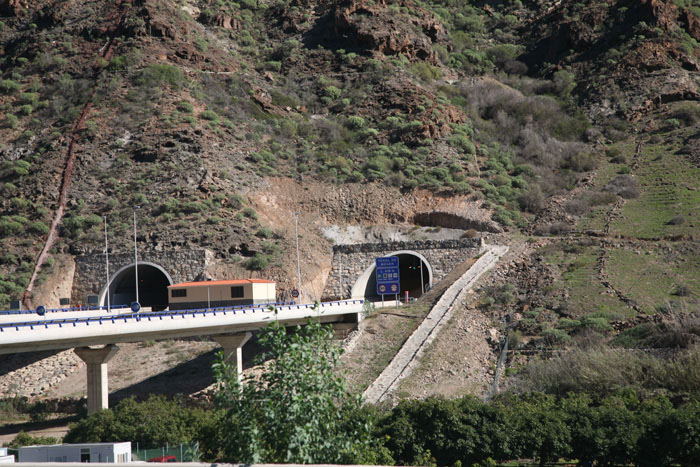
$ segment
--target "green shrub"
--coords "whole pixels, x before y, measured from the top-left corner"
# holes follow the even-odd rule
[[[41,445],[52,445],[57,443],[58,441],[56,437],[33,436],[21,430],[16,437],[7,446],[13,449],[17,449],[24,446]]]
[[[202,119],[214,122],[218,122],[219,118],[218,114],[217,114],[213,111],[209,110],[205,110],[200,113],[200,116]]]
[[[176,108],[180,111],[188,114],[193,113],[194,109],[194,106],[189,102],[185,101],[181,101],[177,103]]]
[[[44,235],[47,234],[49,230],[48,226],[44,223],[40,221],[34,221],[29,223],[27,227],[30,232],[36,233],[40,235]]]
[[[700,106],[698,106],[697,102],[684,102],[676,107],[672,113],[673,117],[684,122],[684,123],[688,125],[692,125],[700,120]]]
[[[273,232],[270,228],[266,227],[262,227],[254,234],[258,237],[263,238],[269,239],[267,238],[272,238],[273,234]]]
[[[19,98],[20,102],[24,104],[30,104],[35,105],[38,103],[39,99],[39,94],[34,92],[28,92],[26,93],[20,93]]]
[[[454,134],[448,138],[448,142],[453,146],[460,149],[465,153],[470,156],[475,155],[475,147],[473,143],[466,135],[460,134]]]
[[[33,106],[30,104],[25,104],[19,107],[18,113],[21,115],[30,115],[33,111]]]
[[[70,429],[64,438],[64,443],[84,443],[103,442],[127,439],[142,446],[159,446],[198,441],[202,450],[206,453],[208,449],[202,449],[206,444],[213,442],[211,438],[215,436],[214,428],[218,417],[217,411],[205,411],[200,408],[191,408],[184,406],[180,401],[167,399],[163,396],[150,395],[146,401],[137,402],[132,398],[122,400],[113,408],[100,411],[82,419],[77,423],[70,425]]]
[[[337,100],[342,94],[342,90],[334,86],[330,85],[331,86],[327,86],[324,90],[324,95],[329,98],[333,100]]]
[[[7,166],[8,172],[13,175],[19,175],[17,176],[26,175],[29,173],[30,163],[26,161],[22,160],[18,160],[13,162],[8,162],[9,166]]]
[[[8,94],[13,93],[17,91],[21,88],[21,85],[17,82],[11,79],[5,80],[0,80],[0,89],[3,93]]]
[[[354,129],[360,129],[365,127],[366,123],[365,119],[359,116],[349,116],[347,120],[347,124],[349,128]]]
[[[10,113],[6,113],[4,122],[6,127],[14,129],[17,128],[19,120],[16,116]]]
[[[411,67],[412,73],[416,75],[420,79],[424,81],[430,81],[439,79],[442,77],[442,73],[440,69],[424,61],[414,63]]]
[[[207,210],[205,205],[201,202],[197,201],[188,201],[183,203],[181,208],[183,212],[190,214],[195,213],[202,212]]]
[[[549,328],[542,331],[541,334],[544,339],[552,343],[557,343],[562,344],[571,341],[571,337],[564,330],[553,328]]]
[[[597,317],[583,316],[580,321],[580,327],[590,329],[599,332],[607,332],[613,329],[608,320],[602,317]]]
[[[242,212],[244,216],[250,219],[255,220],[257,221],[258,217],[256,211],[251,207],[246,207]]]
[[[169,85],[177,88],[184,84],[184,76],[181,70],[175,66],[164,64],[154,64],[146,67],[139,73],[136,79],[137,84],[148,87],[152,87],[165,85]]]
[[[18,235],[23,232],[23,228],[22,224],[18,222],[11,217],[7,216],[0,217],[0,235],[7,236],[11,236]]]
[[[264,69],[271,71],[278,72],[282,71],[281,70],[282,65],[280,61],[269,60],[271,61],[266,61],[264,64]]]
[[[256,253],[254,257],[249,258],[244,264],[244,266],[246,269],[259,271],[267,267],[270,261],[269,257],[264,254],[260,253]]]

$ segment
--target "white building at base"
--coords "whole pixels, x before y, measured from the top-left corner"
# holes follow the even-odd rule
[[[29,446],[19,448],[19,462],[54,462],[127,463],[131,463],[131,442],[121,442],[117,443],[99,443],[65,444]]]
[[[10,463],[14,463],[15,461],[14,455],[9,455],[8,450],[8,448],[4,447],[0,447],[0,464]]]

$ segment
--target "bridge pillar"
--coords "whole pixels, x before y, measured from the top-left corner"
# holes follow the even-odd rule
[[[116,354],[119,349],[116,345],[111,344],[100,348],[91,348],[87,347],[79,348],[75,348],[74,351],[87,365],[87,393],[88,415],[100,410],[108,408],[108,377],[107,362]]]
[[[225,359],[231,362],[235,359],[238,378],[240,384],[243,369],[242,352],[242,348],[245,344],[252,336],[251,332],[229,335],[217,335],[212,337],[223,349]]]

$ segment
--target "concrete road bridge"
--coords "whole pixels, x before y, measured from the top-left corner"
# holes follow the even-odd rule
[[[88,414],[108,407],[107,363],[117,352],[119,343],[210,335],[221,345],[227,358],[236,361],[239,377],[242,371],[242,347],[252,336],[251,332],[276,321],[287,326],[302,324],[310,317],[324,323],[333,323],[337,327],[344,328],[355,326],[362,318],[364,300],[344,300],[317,304],[281,305],[274,307],[255,305],[206,309],[131,313],[98,313],[88,310],[83,311],[80,316],[62,316],[57,313],[42,317],[37,315],[15,314],[19,318],[11,322],[0,322],[0,354],[74,348],[77,355],[87,363]]]

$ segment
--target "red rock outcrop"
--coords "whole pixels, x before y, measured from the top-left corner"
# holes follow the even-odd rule
[[[446,33],[443,25],[433,14],[421,8],[406,0],[400,1],[397,6],[401,8],[410,8],[411,14],[396,15],[388,9],[385,2],[370,3],[365,0],[350,0],[339,4],[336,8],[334,19],[335,30],[339,34],[348,36],[359,46],[386,55],[404,54],[411,60],[425,60],[433,64],[438,64],[437,55],[432,46],[435,43],[446,41]]]

